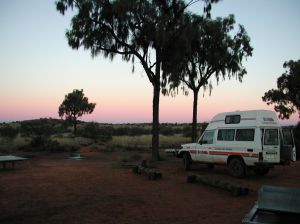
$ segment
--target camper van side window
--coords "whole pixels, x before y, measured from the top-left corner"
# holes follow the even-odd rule
[[[264,145],[278,145],[278,129],[265,129],[264,134]]]
[[[219,131],[218,129],[218,134],[217,139],[220,141],[234,141],[235,129],[220,129]]]
[[[255,130],[253,129],[237,129],[236,132],[236,139],[234,140],[239,141],[254,141],[254,134]]]
[[[240,117],[241,119],[240,115],[229,115],[225,117],[225,124],[236,124],[240,123]]]

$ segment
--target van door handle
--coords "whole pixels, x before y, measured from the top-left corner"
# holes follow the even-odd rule
[[[253,149],[247,149],[247,152],[253,152]]]

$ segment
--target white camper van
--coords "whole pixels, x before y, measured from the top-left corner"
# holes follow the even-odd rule
[[[199,162],[209,164],[210,168],[215,164],[223,164],[228,166],[231,175],[235,177],[243,177],[249,169],[253,169],[258,175],[265,175],[274,164],[285,164],[296,160],[296,150],[291,129],[284,129],[279,125],[279,121],[276,115],[273,111],[263,110],[252,110],[250,111],[242,111],[222,113],[216,115],[207,127],[199,139],[197,143],[193,143],[182,145],[182,149],[179,150],[177,156],[183,158],[185,169],[189,170],[192,163]]]

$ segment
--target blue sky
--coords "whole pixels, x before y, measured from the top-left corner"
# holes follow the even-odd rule
[[[71,12],[62,17],[55,9],[54,1],[48,0],[0,0],[0,121],[22,120],[43,117],[58,117],[58,108],[65,95],[75,89],[83,89],[90,101],[98,103],[93,114],[82,119],[103,122],[152,122],[152,87],[140,65],[136,62],[135,74],[131,74],[131,64],[124,62],[118,57],[111,61],[101,56],[92,59],[89,52],[81,49],[77,51],[70,48],[65,37],[65,31],[69,26],[71,18]],[[276,80],[284,71],[282,65],[286,60],[300,60],[300,12],[300,0],[266,0],[262,1],[254,0],[250,1],[242,0],[224,0],[213,6],[212,16],[226,16],[234,13],[237,23],[244,25],[251,39],[251,43],[254,49],[253,56],[247,59],[244,64],[248,72],[241,83],[234,79],[215,84],[211,97],[206,93],[204,98],[199,98],[198,121],[209,121],[215,113],[227,111],[257,109],[273,109],[272,105],[268,107],[261,99],[264,93],[270,89],[276,87]],[[160,113],[160,122],[190,122],[192,118],[192,95],[186,96],[179,95],[174,98],[161,96]],[[201,14],[203,9],[201,4],[195,4],[189,9]],[[287,123],[295,123],[297,119],[296,115]]]

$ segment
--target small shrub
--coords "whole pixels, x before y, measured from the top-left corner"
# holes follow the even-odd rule
[[[59,152],[63,152],[67,151],[67,148],[60,144],[58,141],[49,139],[42,136],[37,136],[33,138],[32,139],[29,144],[24,146],[19,149],[25,151],[44,152],[52,152],[54,153]]]
[[[35,138],[34,136],[30,142],[30,146],[35,147],[39,147],[44,145],[46,141],[46,139],[42,136],[35,136]]]
[[[81,135],[84,137],[93,139],[96,144],[97,141],[106,142],[112,139],[112,129],[111,129],[108,127],[101,127],[96,123],[92,122],[87,124],[86,124],[82,130],[81,131]]]
[[[113,128],[113,130],[112,135],[117,136],[135,136],[146,135],[151,134],[151,129],[148,129],[143,127],[139,127],[135,126],[133,127],[127,126],[129,127],[123,127]]]
[[[6,124],[0,128],[0,134],[1,136],[6,138],[13,139],[17,136],[18,132],[19,132],[18,129],[14,128],[9,125],[6,125]]]
[[[175,130],[170,126],[166,125],[161,125],[160,128],[160,134],[167,136],[171,136],[175,134]]]
[[[186,137],[191,137],[192,135],[192,129],[191,125],[187,125],[189,126],[185,126],[182,131],[183,135]]]
[[[68,152],[73,153],[78,152],[80,148],[79,146],[71,145],[70,146],[66,146]]]
[[[54,152],[52,153],[61,152],[65,152],[66,150],[67,149],[58,143],[60,142],[53,140],[47,140],[44,144],[43,149],[45,150],[43,151],[50,152]]]
[[[112,138],[112,136],[110,135],[99,135],[99,136],[98,140],[102,142],[107,142],[111,140]]]

